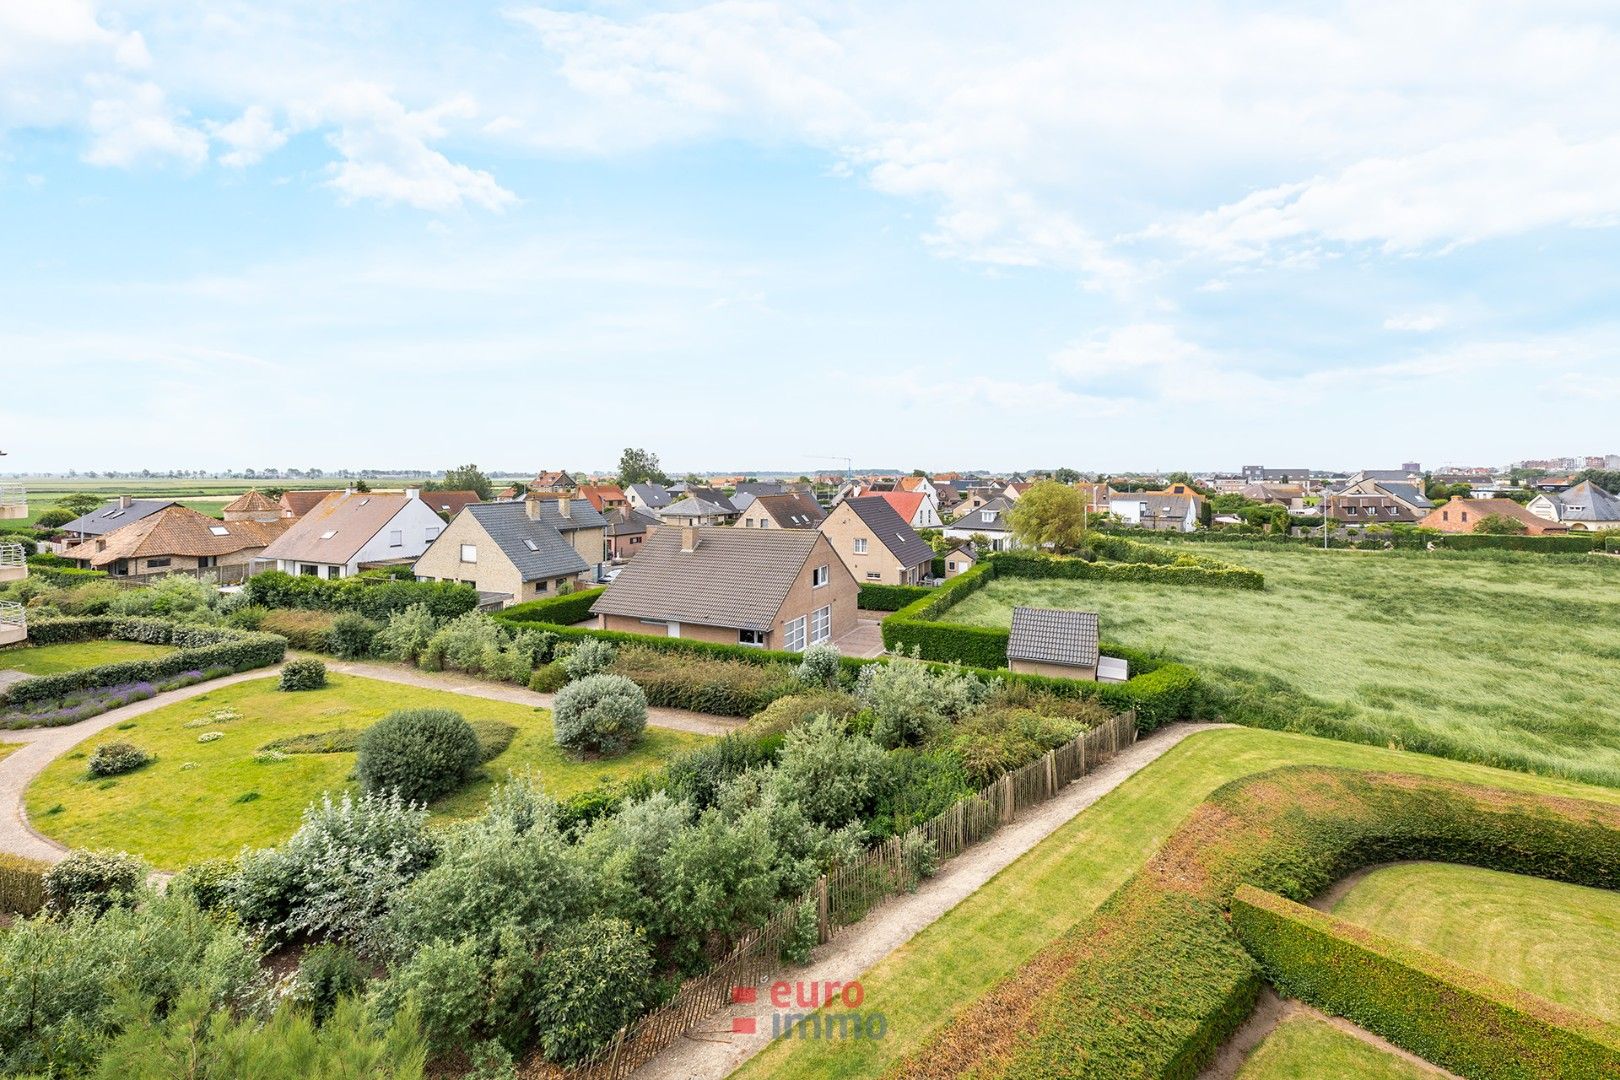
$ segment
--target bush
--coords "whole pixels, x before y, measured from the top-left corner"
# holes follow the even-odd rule
[[[43,881],[45,873],[51,868],[48,864],[0,852],[0,914],[33,915],[43,907],[45,899]]]
[[[864,668],[856,684],[855,695],[862,705],[873,712],[872,736],[886,748],[924,743],[942,732],[946,725],[984,700],[991,689],[990,685],[972,675],[958,671],[936,671],[913,659],[897,656],[891,663]]]
[[[384,659],[415,663],[439,629],[441,622],[425,604],[418,603],[388,614],[386,623],[374,636],[372,646],[375,654]]]
[[[97,915],[112,907],[131,903],[147,876],[148,868],[143,861],[124,853],[107,853],[79,850],[71,853],[47,872],[43,880],[45,909],[60,916],[82,907]]]
[[[561,662],[552,662],[535,668],[530,677],[527,687],[532,691],[543,693],[555,693],[568,683],[568,672]]]
[[[588,638],[577,643],[561,663],[572,681],[605,672],[612,663],[616,652],[614,646],[608,642],[592,638]]]
[[[267,610],[258,623],[262,631],[277,634],[287,639],[288,644],[295,649],[325,653],[331,651],[330,633],[335,618],[328,612],[285,609]]]
[[[330,651],[341,659],[363,659],[370,655],[375,637],[381,628],[378,623],[352,612],[343,612],[333,619],[328,635]]]
[[[817,906],[814,900],[805,900],[796,910],[793,924],[785,936],[779,951],[779,959],[782,963],[799,966],[808,964],[813,950],[819,943],[820,926]]]
[[[742,730],[744,734],[756,738],[779,736],[819,715],[827,715],[838,721],[848,721],[860,711],[862,705],[854,695],[840,690],[813,690],[778,698],[752,717]]]
[[[543,1055],[552,1062],[570,1062],[579,1060],[607,1043],[620,1028],[637,1016],[653,996],[653,961],[646,941],[628,922],[609,918],[594,918],[566,928],[541,956],[532,1006]]]
[[[1069,742],[1089,726],[1055,717],[1043,716],[1027,708],[1002,707],[986,709],[972,714],[953,729],[949,744],[961,761],[968,776],[974,784],[982,788],[1004,773],[1019,768],[1047,752]]]
[[[132,744],[121,741],[97,746],[90,757],[86,774],[91,778],[107,777],[129,773],[154,761],[154,755]]]
[[[327,682],[326,666],[323,661],[312,658],[300,658],[288,662],[283,666],[278,687],[281,691],[291,692],[313,690],[324,687]]]
[[[610,671],[628,678],[641,687],[651,705],[736,717],[749,717],[766,707],[771,701],[802,689],[791,667],[782,662],[764,665],[725,658],[667,652],[648,647],[620,647]]]
[[[774,754],[762,741],[734,733],[701,745],[670,760],[665,768],[666,788],[671,797],[689,803],[698,810],[705,809],[716,802],[724,785],[742,773],[770,762]]]
[[[264,619],[268,613],[268,609],[252,605],[243,605],[231,610],[225,617],[226,625],[245,630],[260,630]]]
[[[596,599],[606,591],[605,587],[584,590],[563,596],[535,600],[514,605],[496,613],[495,617],[512,623],[534,622],[569,626],[586,620]]]
[[[293,986],[292,999],[308,1008],[315,1023],[319,1026],[330,1017],[341,998],[358,995],[364,990],[368,976],[367,967],[351,949],[339,944],[323,943],[306,952],[299,963]]]
[[[929,595],[933,590],[924,586],[890,585],[864,583],[859,586],[858,607],[865,610],[896,611]],[[935,576],[943,576],[942,564]],[[942,563],[943,559],[936,559],[934,563]]]
[[[608,755],[622,753],[639,741],[646,726],[647,697],[639,686],[621,675],[598,674],[570,683],[556,694],[553,712],[554,733],[557,745],[577,753],[592,752]]]
[[[397,791],[406,802],[425,804],[466,784],[483,758],[477,734],[460,714],[444,709],[417,709],[393,711],[361,735],[355,770],[363,791],[370,793]]]
[[[474,610],[478,602],[476,588],[460,583],[421,582],[358,577],[331,580],[272,571],[250,577],[244,588],[249,603],[270,608],[293,608],[330,611],[351,611],[375,620],[385,619],[392,613],[420,603],[440,619],[453,618]]]
[[[808,647],[803,654],[804,658],[794,674],[799,682],[809,688],[835,689],[840,685],[841,667],[841,655],[835,646],[828,644],[816,644]]]
[[[229,859],[217,858],[194,863],[181,870],[170,883],[169,891],[177,895],[185,895],[202,911],[211,913],[221,911],[227,906],[231,881],[236,871],[236,864]]]
[[[838,827],[863,819],[875,802],[887,758],[882,747],[868,737],[846,733],[842,724],[827,717],[821,717],[787,732],[772,783],[773,790],[784,802],[797,803],[812,822]]]

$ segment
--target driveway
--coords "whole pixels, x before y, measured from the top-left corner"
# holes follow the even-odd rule
[[[881,634],[881,618],[869,618],[864,616],[859,617],[855,627],[832,642],[844,656],[864,658],[874,658],[880,656],[885,652]]]

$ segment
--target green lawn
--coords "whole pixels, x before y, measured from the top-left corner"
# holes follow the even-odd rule
[[[871,970],[836,973],[844,981],[860,977],[866,991],[865,1009],[882,1011],[889,1025],[882,1041],[800,1041],[774,1043],[736,1075],[757,1079],[770,1078],[876,1077],[1066,929],[1088,916],[1150,858],[1185,817],[1214,789],[1237,778],[1287,765],[1325,765],[1392,770],[1483,783],[1518,791],[1569,795],[1620,805],[1620,792],[1432,757],[1279,732],[1239,728],[1195,734],[1074,819]]]
[[[1416,862],[1381,868],[1357,883],[1333,909],[1337,916],[1430,949],[1456,962],[1551,1000],[1620,1024],[1620,893],[1464,866]]]
[[[1297,1015],[1284,1020],[1249,1058],[1238,1074],[1239,1080],[1423,1080],[1445,1075],[1441,1071],[1411,1062],[1367,1043],[1317,1018]]]
[[[1534,555],[1505,558],[1396,552],[1317,551],[1301,548],[1215,550],[1211,544],[1198,551],[1264,571],[1267,588],[1255,592],[1160,585],[1002,579],[969,597],[946,614],[947,621],[1005,627],[1015,604],[1098,611],[1104,639],[1124,645],[1164,649],[1243,697],[1231,718],[1382,745],[1391,744],[1620,787],[1620,658],[1620,560],[1597,557],[1561,560]]]
[[[110,663],[154,658],[172,651],[170,647],[115,640],[99,640],[74,643],[17,647],[0,650],[0,670],[14,670],[37,676],[68,672]]]
[[[470,720],[494,719],[518,728],[513,745],[485,766],[487,777],[435,804],[434,811],[451,819],[480,811],[491,786],[510,772],[534,769],[549,792],[560,797],[593,788],[601,779],[626,777],[654,767],[671,754],[703,740],[698,736],[651,727],[637,751],[609,760],[578,763],[554,746],[549,711],[530,707],[349,676],[331,675],[325,690],[280,693],[275,676],[230,685],[144,715],[94,736],[50,765],[25,792],[32,826],[68,846],[129,851],[169,869],[210,857],[235,855],[243,846],[266,846],[286,838],[297,826],[303,808],[325,791],[358,790],[351,778],[355,754],[289,754],[284,761],[255,762],[255,752],[274,739],[311,732],[365,728],[389,711],[407,707],[441,707],[455,710]],[[158,755],[155,764],[111,781],[86,779],[86,759],[97,744],[127,740]],[[223,733],[217,740],[199,744],[198,736],[215,731]]]

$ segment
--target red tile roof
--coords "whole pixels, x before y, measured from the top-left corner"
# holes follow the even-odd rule
[[[873,493],[871,497],[881,498],[890,504],[899,515],[908,525],[914,521],[925,494],[918,492],[891,491]]]

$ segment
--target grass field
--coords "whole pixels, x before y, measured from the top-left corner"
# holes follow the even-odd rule
[[[20,671],[30,675],[47,675],[68,672],[110,663],[154,658],[173,651],[170,647],[114,640],[102,640],[39,646],[16,647],[0,650],[0,670]]]
[[[1153,585],[1007,579],[994,582],[945,614],[948,621],[1005,627],[1015,604],[1099,611],[1103,639],[1130,646],[1163,648],[1233,693],[1229,719],[1410,748],[1620,787],[1620,660],[1620,560],[1344,551],[1281,549],[1221,551],[1219,557],[1264,571],[1267,588],[1253,592]]]
[[[355,754],[293,754],[280,761],[258,762],[254,755],[270,740],[306,733],[365,728],[389,711],[408,707],[449,707],[471,720],[494,719],[518,728],[512,744],[484,767],[487,777],[435,804],[433,811],[449,819],[480,811],[491,786],[510,772],[536,771],[548,792],[561,797],[595,787],[603,778],[627,777],[654,767],[672,753],[700,742],[702,737],[650,727],[638,750],[610,760],[578,763],[556,748],[547,710],[348,676],[331,675],[325,690],[279,693],[274,676],[233,684],[141,716],[94,736],[47,767],[26,792],[26,807],[35,829],[69,846],[130,851],[164,868],[177,868],[202,859],[236,854],[244,845],[265,846],[282,840],[296,828],[303,808],[325,791],[358,790],[351,778]],[[86,760],[96,744],[128,740],[158,756],[154,764],[110,781],[86,779]],[[199,744],[198,736],[221,731],[219,739]]]
[[[1308,1016],[1293,1016],[1284,1020],[1249,1058],[1238,1074],[1238,1080],[1420,1080],[1431,1080],[1444,1074],[1438,1070],[1413,1063],[1361,1040],[1319,1019]]]
[[[1516,791],[1569,795],[1620,805],[1620,791],[1413,754],[1292,734],[1242,728],[1214,730],[1192,736],[1063,827],[870,971],[836,973],[844,982],[859,977],[865,989],[865,1009],[881,1011],[889,1021],[885,1039],[856,1041],[812,1040],[774,1043],[735,1075],[753,1080],[818,1080],[825,1077],[877,1077],[1054,938],[1090,914],[1146,862],[1189,813],[1214,789],[1232,780],[1282,766],[1314,764],[1399,771],[1487,784]]]
[[[1336,905],[1333,912],[1345,919],[1436,951],[1456,962],[1551,1000],[1620,1024],[1620,893],[1463,866],[1418,862],[1381,868],[1357,883]]]

